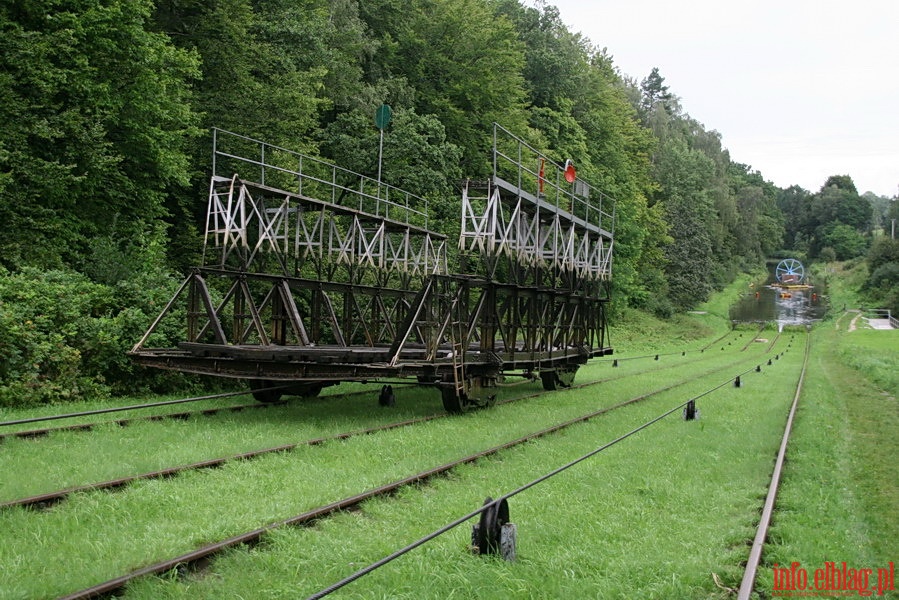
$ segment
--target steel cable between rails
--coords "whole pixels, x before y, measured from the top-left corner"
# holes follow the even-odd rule
[[[121,489],[131,483],[142,480],[167,478],[186,471],[220,467],[228,462],[239,460],[249,460],[270,454],[290,451],[301,446],[315,446],[330,440],[343,440],[360,435],[364,435],[417,424],[449,416],[446,412],[374,427],[335,434],[228,456],[209,459],[134,475],[129,475],[110,480],[79,485],[11,500],[0,502],[0,510],[16,507],[29,507],[46,508],[54,505],[75,493],[92,491]],[[628,373],[575,385],[570,389],[580,389],[616,380],[678,367],[682,365],[667,365],[660,368],[638,373]],[[677,382],[623,402],[610,408],[611,409],[636,402],[679,386],[686,382]],[[538,392],[500,401],[496,405],[501,405],[537,397],[545,392]],[[730,367],[729,365],[705,372],[702,376],[706,376]],[[274,406],[274,403],[257,406]]]
[[[402,487],[422,482],[447,472],[460,465],[472,463],[480,459],[558,431],[575,424],[587,421],[593,418],[696,380],[696,376],[592,412],[497,446],[362,493],[259,528],[206,546],[176,557],[143,567],[129,573],[63,597],[63,600],[104,597],[113,595],[130,581],[142,576],[157,574],[205,560],[224,549],[256,543],[265,534],[280,527],[302,525],[317,521],[339,511],[357,506],[366,500],[387,494]],[[748,357],[730,364],[707,371],[699,377],[707,377],[741,363],[752,362]],[[692,399],[700,398],[733,381],[733,377]],[[464,518],[461,522],[482,512],[487,507],[482,507]],[[741,372],[738,376],[757,370],[757,366]],[[685,406],[689,400],[671,410]]]
[[[729,378],[725,381],[679,404],[624,434],[582,456],[543,475],[497,498],[493,502],[480,507],[383,558],[359,570],[347,577],[310,596],[305,600],[317,600],[330,594],[353,582],[462,524],[489,509],[585,461],[647,428],[685,407],[690,403],[710,394],[732,383],[736,378]],[[757,370],[754,367],[737,374],[737,378]],[[588,420],[588,418],[582,417],[572,421],[580,422]],[[566,426],[574,423],[567,422]]]
[[[37,417],[0,422],[0,427],[77,417],[118,412],[188,403],[214,399],[224,398],[245,395],[250,395],[252,392],[248,390],[232,392],[158,402],[108,408],[56,415]],[[271,389],[280,389],[289,386],[279,386]]]
[[[197,415],[207,416],[220,412],[232,411],[237,412],[248,409],[280,407],[284,406],[289,402],[282,400],[271,402],[207,408],[184,412],[161,413],[157,414],[105,421],[82,423],[49,428],[17,431],[0,434],[0,441],[10,438],[33,439],[60,432],[89,431],[95,428],[107,425],[125,426],[136,422],[169,419],[181,420]],[[243,392],[231,392],[221,395],[208,396],[117,408],[112,410],[130,410],[205,400],[236,395],[252,395],[252,390]],[[357,391],[340,394],[332,394],[318,397],[324,400],[336,397],[344,398],[371,393],[367,391]],[[91,413],[72,413],[64,415],[57,415],[49,418],[41,417],[40,420],[49,420],[89,415]],[[290,386],[278,386],[261,389],[263,390],[286,389]],[[7,422],[12,425],[18,422]],[[109,412],[102,408],[102,412]],[[0,423],[1,426],[7,423]]]

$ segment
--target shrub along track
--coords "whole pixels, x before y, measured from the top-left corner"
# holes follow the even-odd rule
[[[379,495],[393,494],[399,486],[420,482],[449,471],[459,465],[467,463],[569,426],[595,417],[626,405],[634,403],[701,378],[709,378],[715,373],[728,369],[734,370],[739,365],[757,361],[759,357],[747,356],[729,362],[725,365],[668,385],[649,393],[644,393],[614,405],[600,409],[542,430],[470,455],[443,465],[422,471],[385,486],[379,486],[361,494],[349,496],[343,500],[322,506],[291,518],[274,522],[264,527],[204,546],[187,554],[138,569],[126,575],[76,593],[69,597],[90,597],[114,592],[136,577],[148,574],[165,572],[176,566],[194,562],[202,562],[221,550],[238,545],[252,544],[268,532],[279,527],[314,522],[335,512],[357,506],[362,501]],[[592,382],[578,387],[583,388],[600,382]]]
[[[67,487],[0,502],[0,509],[15,507],[28,507],[47,508],[76,493],[103,490],[120,489],[136,481],[168,478],[188,471],[220,467],[230,462],[248,460],[271,454],[290,451],[302,446],[315,446],[330,441],[343,440],[357,436],[406,427],[450,416],[445,412],[413,419],[409,419],[371,427],[342,432],[327,436],[313,438],[294,443],[285,444],[158,469],[143,473],[123,476],[108,480]],[[625,378],[639,376],[649,373],[658,374],[666,370],[682,368],[687,364],[704,360],[704,347],[697,356],[688,360],[635,372],[625,373],[575,385],[570,389],[577,390]],[[640,395],[617,406],[622,406],[657,395],[692,381],[696,375]],[[203,414],[215,414],[215,409],[193,413],[178,413],[174,415],[143,417],[142,420],[158,420],[162,418],[187,418],[180,415]],[[686,351],[623,358],[618,360],[649,359],[672,355],[686,356]],[[498,405],[538,397],[542,391],[502,400]],[[703,377],[712,375],[730,367],[717,367],[699,375]],[[754,342],[753,337],[740,350],[744,351]],[[366,392],[354,392],[341,396],[360,395]],[[245,407],[233,407],[225,410],[236,411]],[[770,352],[776,339],[765,350]],[[269,404],[259,404],[252,407],[265,407]],[[75,426],[78,430],[91,425]],[[123,425],[122,421],[113,421],[118,425]]]

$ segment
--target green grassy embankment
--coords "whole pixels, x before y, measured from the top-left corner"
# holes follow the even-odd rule
[[[848,330],[856,312],[842,313],[844,305],[850,310],[859,303],[851,287],[846,285],[849,277],[839,277],[839,270],[831,279],[831,306],[837,309],[815,329],[816,342],[811,358],[806,391],[801,400],[773,525],[765,551],[766,569],[760,570],[760,587],[766,595],[773,592],[773,565],[799,563],[807,572],[812,587],[814,574],[827,561],[857,569],[874,569],[867,590],[876,590],[878,571],[899,560],[899,436],[899,330],[879,331],[868,329]],[[897,597],[896,591],[889,591],[884,597]]]
[[[705,313],[684,316],[670,323],[625,316],[612,331],[617,358],[673,351],[656,363],[652,358],[624,361],[614,370],[610,358],[591,362],[577,374],[580,382],[628,373],[643,373],[575,391],[549,393],[537,398],[400,430],[335,442],[158,481],[140,482],[119,492],[81,493],[48,511],[14,509],[0,513],[4,542],[0,547],[0,598],[51,597],[107,579],[139,566],[366,489],[679,379],[697,378],[691,384],[455,471],[450,475],[304,528],[286,528],[270,533],[258,547],[231,550],[198,575],[148,578],[129,588],[126,598],[297,598],[314,592],[481,505],[486,495],[501,495],[587,452],[736,373],[730,370],[703,380],[698,376],[709,368],[745,356],[743,368],[765,363],[767,344],[744,344],[752,336],[737,331],[702,354],[697,351],[729,330],[724,295],[705,305]],[[728,385],[699,401],[702,419],[687,424],[676,413],[595,457],[509,500],[511,515],[519,528],[518,560],[513,564],[468,553],[470,526],[464,525],[336,593],[334,598],[730,598],[724,587],[738,587],[801,362],[804,332],[785,332],[770,354],[787,352],[760,373],[748,373],[741,388]],[[885,394],[844,361],[843,352],[876,343],[835,328],[833,319],[813,331],[811,371],[797,417],[775,523],[757,584],[763,595],[770,594],[772,564],[796,561],[815,569],[826,559],[875,569],[896,558],[899,518],[895,470],[899,426],[894,392]],[[437,395],[402,389],[395,412],[374,409],[374,398],[345,401],[314,400],[266,410],[53,436],[39,440],[15,440],[3,445],[3,482],[9,496],[32,475],[48,468],[59,475],[38,487],[141,469],[148,458],[209,457],[210,453],[301,438],[439,410]],[[502,395],[517,395],[529,386],[503,388]],[[729,287],[729,294],[740,294],[749,279]],[[889,343],[877,350],[895,358]]]

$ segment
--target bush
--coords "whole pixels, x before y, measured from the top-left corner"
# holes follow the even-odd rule
[[[826,263],[836,262],[837,258],[835,250],[829,246],[825,246],[821,251],[819,255],[819,259]]]
[[[899,313],[899,242],[888,238],[881,238],[873,244],[867,258],[870,270],[870,274],[862,287],[867,302],[872,305],[888,309],[895,313]]]
[[[62,270],[44,271],[32,268],[25,268],[15,274],[0,272],[0,405],[31,405],[138,391],[142,388],[165,388],[184,378],[155,374],[135,378],[136,369],[126,354],[151,322],[174,289],[175,282],[171,277],[137,274],[113,286],[93,282],[79,272]]]

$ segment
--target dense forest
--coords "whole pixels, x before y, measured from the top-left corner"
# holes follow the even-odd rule
[[[694,306],[740,271],[759,266],[767,256],[795,255],[804,260],[868,260],[870,275],[866,288],[872,302],[899,311],[899,246],[889,238],[890,222],[899,215],[892,199],[860,194],[849,176],[834,175],[816,192],[777,188],[749,166],[732,161],[719,133],[692,119],[656,68],[640,80],[620,72],[601,43],[568,30],[549,1],[523,4],[515,0],[0,0],[0,223],[0,404],[48,401],[179,385],[178,377],[134,373],[125,354],[168,297],[186,269],[198,262],[210,164],[210,127],[218,127],[326,159],[358,172],[375,175],[379,136],[372,119],[378,105],[390,104],[395,114],[384,140],[383,180],[433,200],[433,221],[451,232],[458,218],[460,180],[488,173],[492,123],[498,122],[556,158],[575,157],[579,175],[617,200],[613,310],[642,309],[665,317]]]

